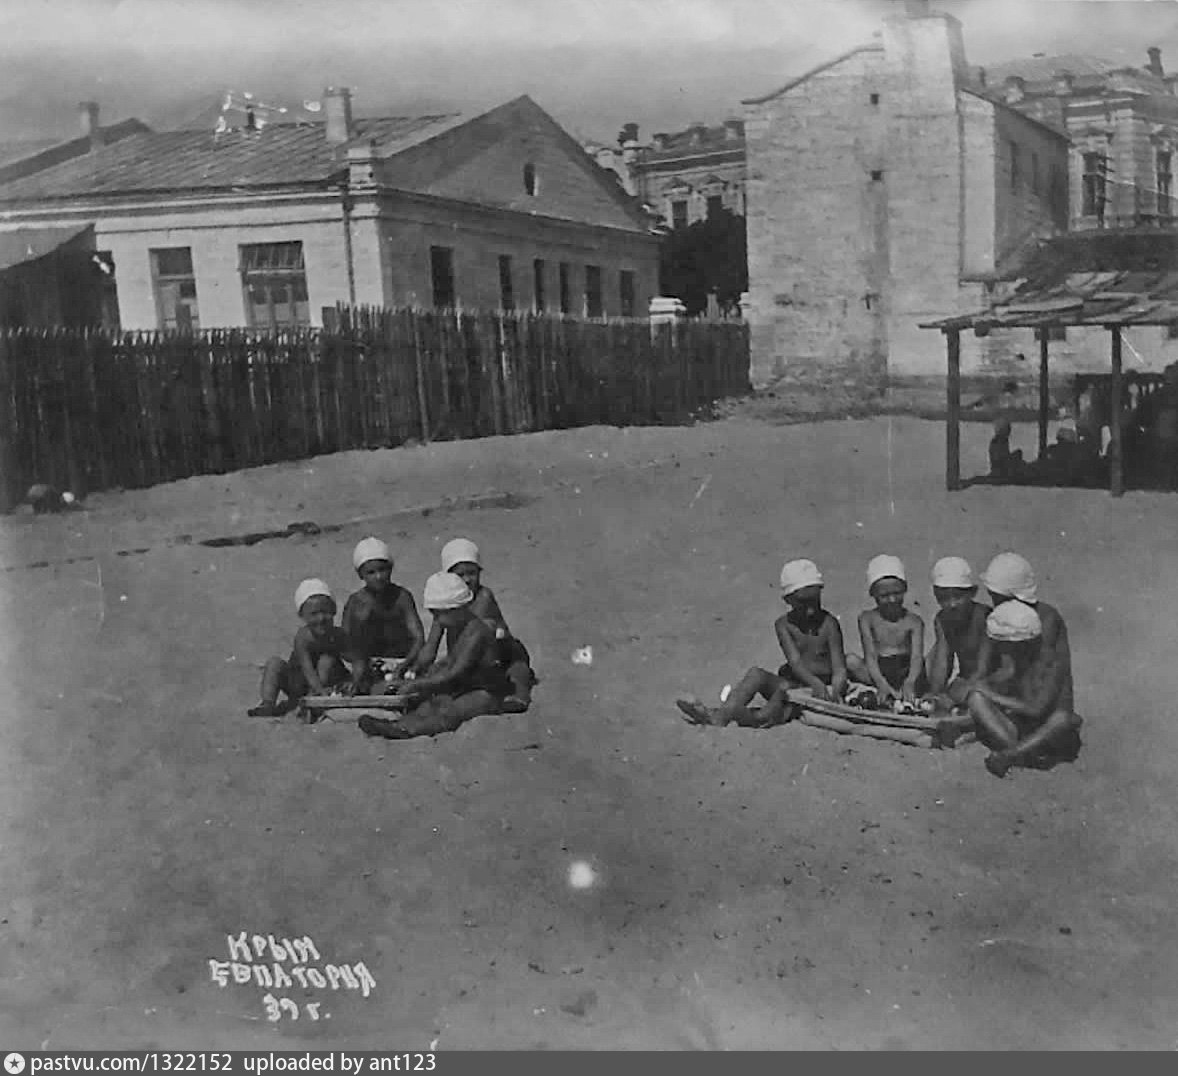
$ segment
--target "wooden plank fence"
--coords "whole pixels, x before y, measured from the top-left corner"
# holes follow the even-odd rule
[[[351,449],[395,446],[410,440],[460,439],[594,424],[635,425],[675,423],[725,397],[748,392],[748,335],[743,323],[687,322],[655,327],[642,320],[585,321],[549,316],[339,307],[329,329],[261,333],[245,330],[211,330],[198,333],[106,333],[94,330],[9,330],[0,332],[0,510],[11,510],[36,481],[84,495],[97,490],[134,487]]]

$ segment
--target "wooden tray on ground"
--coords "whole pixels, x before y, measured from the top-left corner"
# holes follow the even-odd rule
[[[365,695],[349,696],[321,695],[317,696],[306,696],[300,700],[300,707],[310,711],[323,711],[337,709],[391,710],[398,711],[405,710],[412,700],[411,696],[399,695],[369,696]]]
[[[789,700],[806,710],[860,724],[914,730],[931,733],[935,731],[938,723],[936,718],[920,715],[902,715],[889,711],[867,710],[842,703],[823,700],[816,697],[807,690],[800,689],[789,692]]]

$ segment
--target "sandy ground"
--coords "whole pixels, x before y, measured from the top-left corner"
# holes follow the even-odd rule
[[[1178,1031],[1178,943],[1172,897],[1178,844],[1172,774],[1178,745],[1172,668],[1178,583],[1178,498],[1028,489],[943,491],[943,429],[905,418],[781,426],[735,418],[687,429],[595,429],[332,457],[94,498],[85,514],[0,519],[3,702],[0,741],[0,1037],[7,1047],[330,1048],[800,1048],[1173,1048]],[[1071,628],[1086,746],[1078,764],[996,780],[983,770],[981,747],[934,753],[795,725],[773,731],[692,729],[676,717],[676,694],[714,695],[751,663],[774,663],[778,568],[785,557],[814,556],[828,574],[827,604],[852,632],[868,557],[884,550],[907,558],[916,608],[931,617],[928,567],[947,552],[981,562],[1012,545],[1030,557]],[[445,539],[462,533],[480,542],[491,584],[544,680],[528,715],[480,718],[448,737],[400,744],[368,740],[351,724],[248,719],[262,660],[289,647],[296,581],[321,573],[343,594],[354,588],[349,550],[370,531],[394,544],[398,578],[419,590]],[[373,993],[297,987],[277,993],[320,1010],[269,1023],[260,986],[214,983],[207,961],[227,958],[227,933],[312,937],[325,963],[363,962],[377,980]],[[199,541],[302,521],[345,525],[339,531],[224,549]],[[565,870],[578,857],[596,864],[600,885],[572,891]],[[966,461],[984,463],[986,427],[965,429]],[[594,648],[591,667],[569,660],[581,646]]]

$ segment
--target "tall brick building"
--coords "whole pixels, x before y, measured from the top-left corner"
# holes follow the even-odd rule
[[[293,327],[319,324],[322,311],[341,301],[364,304],[547,310],[579,316],[644,316],[657,289],[658,249],[645,215],[557,123],[527,96],[475,117],[433,116],[353,119],[349,93],[329,91],[322,123],[274,123],[231,130],[144,131],[28,174],[0,181],[0,232],[60,228],[65,236],[86,228],[96,256],[112,271],[122,328],[223,327]]]
[[[746,100],[747,202],[753,382],[760,385],[782,381],[862,394],[896,379],[944,376],[944,347],[938,336],[916,327],[923,321],[980,308],[1034,249],[1038,237],[1054,234],[1067,225],[1067,140],[1062,134],[971,87],[960,22],[911,0],[871,42],[851,50],[765,96]],[[1016,339],[970,339],[962,350],[967,371],[1003,369],[1023,343]]]

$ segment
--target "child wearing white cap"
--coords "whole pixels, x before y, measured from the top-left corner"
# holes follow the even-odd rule
[[[473,612],[473,593],[463,580],[451,572],[437,572],[427,580],[423,596],[425,605],[447,636],[447,656],[424,675],[396,686],[393,693],[411,697],[412,707],[402,718],[391,720],[364,715],[358,725],[366,735],[395,739],[406,739],[452,731],[473,717],[503,712],[502,702],[513,690],[498,659],[495,634],[491,627]]]
[[[1061,760],[1073,761],[1079,752],[1081,719],[1074,713],[1071,664],[1046,645],[1041,618],[1030,604],[1010,600],[993,609],[986,621],[986,632],[998,657],[1012,666],[1013,675],[1001,684],[985,678],[972,687],[967,704],[979,739],[992,749],[984,764],[996,777],[1004,777],[1011,766],[1019,765],[1046,768]],[[943,746],[951,746],[959,731],[955,724],[943,722],[938,735]]]
[[[978,588],[969,564],[963,558],[950,556],[939,559],[932,569],[932,587],[939,609],[934,619],[934,644],[926,660],[929,693],[935,696],[944,710],[964,703],[968,694],[968,682],[974,676],[985,633],[985,620],[989,610],[975,600]]]
[[[446,542],[441,552],[442,571],[455,574],[467,584],[473,594],[472,611],[495,631],[500,661],[514,687],[513,693],[502,702],[503,713],[523,713],[530,707],[532,689],[537,682],[528,649],[511,633],[493,591],[482,583],[482,567],[480,549],[471,539],[457,538]],[[443,636],[443,629],[439,620],[435,618],[424,646],[417,658],[415,667],[418,672],[426,672],[435,661]]]
[[[759,667],[750,668],[717,709],[709,708],[697,699],[677,699],[677,706],[689,723],[724,725],[733,722],[746,727],[765,727],[785,722],[791,710],[788,691],[808,686],[818,698],[833,701],[840,700],[846,688],[847,674],[841,629],[837,619],[822,607],[823,576],[813,561],[802,559],[786,562],[781,574],[782,596],[790,610],[775,622],[775,631],[786,660],[775,673]],[[759,695],[767,700],[760,710],[750,709],[750,703]]]
[[[994,608],[1011,601],[1018,602],[1034,608],[1041,622],[1043,644],[1047,650],[1055,652],[1070,668],[1070,647],[1066,625],[1058,609],[1039,599],[1037,581],[1033,568],[1025,558],[1015,552],[1006,551],[993,558],[980,577]],[[998,673],[994,666],[996,657],[990,636],[984,636],[979,652],[977,665],[971,684],[986,676],[993,680]]]
[[[424,644],[425,632],[411,591],[392,582],[393,559],[387,544],[375,537],[367,537],[358,543],[353,552],[353,565],[364,586],[349,597],[344,609],[342,624],[360,659],[352,675],[359,691],[382,693],[386,688],[385,677],[399,678],[416,660]]]
[[[246,711],[253,717],[278,717],[286,708],[279,709],[278,696],[285,691],[292,705],[307,694],[323,694],[331,688],[339,688],[349,694],[352,687],[346,661],[355,661],[345,633],[335,624],[336,606],[331,590],[321,579],[302,580],[295,592],[295,609],[303,623],[295,635],[290,658],[273,657],[268,660],[263,671],[259,705]]]
[[[924,675],[924,627],[921,618],[907,609],[904,603],[907,587],[905,567],[899,557],[883,554],[872,559],[867,568],[868,591],[877,606],[860,613],[858,623],[864,656],[848,655],[847,663],[851,678],[876,689],[880,704],[888,704],[897,699],[913,704],[927,687]]]

